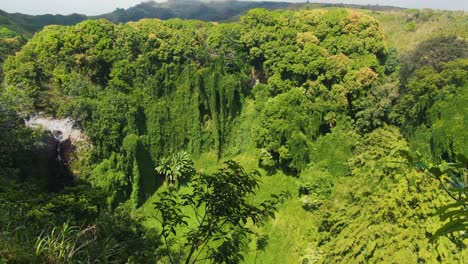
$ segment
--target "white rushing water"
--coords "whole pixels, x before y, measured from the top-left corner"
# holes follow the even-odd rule
[[[82,131],[74,127],[74,122],[71,118],[61,119],[54,119],[49,117],[45,117],[40,115],[36,115],[29,118],[29,120],[25,120],[25,124],[29,127],[36,128],[40,127],[46,130],[51,131],[55,138],[61,142],[65,140],[70,139],[72,142],[84,140],[84,137]]]

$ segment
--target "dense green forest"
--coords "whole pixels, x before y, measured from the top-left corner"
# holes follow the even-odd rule
[[[83,21],[75,25],[49,25],[31,37],[15,27],[3,27],[0,32],[0,61],[3,65],[0,95],[0,263],[443,263],[466,263],[468,256],[467,242],[468,216],[467,206],[468,132],[468,16],[462,12],[406,10],[363,10],[305,5],[299,10],[252,9],[233,22],[220,23],[175,19],[146,19],[125,23],[124,15]],[[59,120],[69,117],[83,134],[81,141],[62,140],[61,135],[24,125],[38,115]],[[218,9],[214,14],[225,17]]]
[[[41,30],[44,26],[51,25],[72,25],[88,19],[106,19],[116,24],[129,22],[147,18],[169,19],[174,18],[189,19],[193,19],[205,21],[233,21],[238,20],[239,16],[254,8],[265,8],[270,10],[279,9],[320,8],[339,7],[361,8],[367,10],[403,10],[399,8],[387,6],[371,5],[364,6],[347,4],[336,4],[316,3],[312,4],[284,2],[260,1],[255,2],[251,1],[243,1],[231,0],[227,1],[205,0],[169,0],[164,2],[146,1],[127,9],[118,8],[112,12],[94,16],[88,16],[81,14],[59,15],[29,15],[17,13],[8,13],[0,10],[0,28],[5,27],[18,33],[29,37],[34,33]]]

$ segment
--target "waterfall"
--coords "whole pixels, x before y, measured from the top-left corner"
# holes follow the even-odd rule
[[[39,173],[39,177],[46,177],[48,180],[49,189],[52,191],[60,191],[63,187],[73,185],[74,181],[75,180],[70,168],[70,159],[73,155],[74,150],[74,146],[77,142],[86,140],[86,139],[80,129],[76,128],[74,120],[70,118],[60,119],[56,119],[38,114],[31,117],[25,120],[25,125],[28,127],[42,129],[49,132],[38,144],[37,166],[43,170]]]

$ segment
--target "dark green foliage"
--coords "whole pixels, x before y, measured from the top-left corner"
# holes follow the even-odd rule
[[[308,143],[317,137],[321,122],[321,114],[314,111],[313,105],[303,94],[301,89],[295,88],[284,94],[278,96],[266,104],[262,114],[261,125],[258,132],[257,141],[258,146],[266,149],[276,164],[287,170],[288,169],[301,170],[310,162]]]
[[[8,29],[9,28],[4,27],[0,27],[0,80],[3,80],[3,62],[5,61],[8,56],[13,55],[26,43],[26,39],[25,37],[20,35],[16,32]]]
[[[409,79],[406,88],[398,99],[391,116],[405,128],[405,132],[411,136],[414,147],[426,156],[424,157],[439,161],[442,159],[449,160],[453,160],[455,152],[465,153],[467,141],[466,130],[466,118],[468,111],[466,110],[467,94],[467,81],[468,71],[466,59],[460,59],[447,63],[443,63],[439,65],[440,71],[428,66],[425,66],[415,71],[412,78]],[[430,149],[427,148],[427,142],[430,142]]]
[[[0,27],[5,27],[18,33],[30,36],[39,31],[48,25],[72,25],[80,22],[88,18],[84,15],[75,14],[67,15],[53,15],[49,14],[45,15],[39,15],[35,16],[17,13],[7,13],[1,10],[0,11]]]
[[[117,26],[102,20],[83,22],[74,27],[49,27],[35,36],[15,59],[10,59],[5,68],[11,73],[6,76],[7,87],[4,93],[14,101],[25,101],[25,105],[18,105],[21,111],[43,110],[51,114],[74,117],[87,132],[93,144],[92,163],[109,157],[114,153],[127,165],[114,168],[113,175],[119,175],[119,182],[123,181],[122,174],[135,186],[132,197],[138,205],[152,194],[157,186],[154,175],[154,162],[175,150],[187,149],[196,156],[204,150],[215,149],[221,155],[230,124],[240,110],[247,79],[242,61],[232,61],[224,65],[224,57],[237,58],[241,50],[232,50],[221,58],[217,57],[209,58],[205,49],[209,25],[175,20],[164,23],[157,21],[144,21],[123,26]],[[227,45],[218,45],[219,35],[217,40],[211,39],[214,48],[224,49]],[[39,58],[29,64],[21,61],[30,61],[34,57]],[[138,185],[145,186],[141,194]],[[138,143],[131,144],[135,140],[138,136]],[[139,147],[129,147],[135,144]]]
[[[313,11],[301,12],[294,16],[286,12],[278,16],[265,10],[253,10],[240,20],[247,29],[241,38],[249,49],[250,60],[254,68],[253,77],[261,80],[266,79],[270,94],[278,96],[265,105],[257,138],[257,147],[264,148],[269,154],[263,156],[261,162],[265,166],[271,166],[271,160],[285,169],[294,173],[303,169],[310,161],[310,145],[319,135],[327,133],[336,125],[338,116],[343,114],[354,116],[363,101],[369,102],[364,97],[373,84],[384,71],[380,61],[386,61],[386,51],[378,23],[372,19],[351,11],[339,10],[324,12]],[[384,107],[389,108],[391,101]]]
[[[223,169],[212,175],[199,175],[192,180],[189,193],[177,193],[169,191],[164,192],[159,201],[155,203],[155,208],[160,215],[159,220],[162,225],[162,235],[168,248],[167,254],[171,263],[175,263],[172,256],[167,240],[171,237],[177,235],[177,230],[183,228],[187,230],[184,236],[186,251],[185,263],[194,263],[200,259],[209,259],[216,263],[238,263],[243,260],[242,254],[245,250],[247,235],[253,232],[247,223],[251,223],[255,226],[259,226],[270,218],[274,218],[277,205],[284,197],[273,196],[271,200],[264,201],[258,205],[250,203],[249,199],[258,187],[258,172],[246,173],[242,167],[233,161],[227,161]],[[192,226],[185,220],[189,217],[180,209],[184,207],[192,209],[197,222]]]
[[[369,90],[367,95],[356,104],[357,111],[356,116],[356,125],[361,131],[368,132],[384,125],[390,123],[389,117],[399,93],[398,92],[399,89],[397,80],[389,78],[384,83],[376,84]]]
[[[309,144],[336,124],[337,114],[353,111],[353,104],[376,79],[382,68],[377,58],[383,58],[386,53],[377,21],[350,11],[331,11],[327,12],[303,11],[294,16],[292,12],[268,12],[264,10],[253,10],[236,25],[215,25],[192,21],[170,20],[166,22],[148,20],[116,26],[104,20],[86,21],[72,27],[51,26],[36,35],[18,55],[6,62],[6,95],[16,101],[25,101],[19,107],[21,111],[43,110],[53,115],[73,116],[86,131],[92,143],[92,164],[115,155],[124,165],[111,169],[105,189],[124,189],[124,181],[132,185],[131,197],[135,205],[140,205],[157,187],[149,170],[151,164],[172,152],[183,149],[195,156],[214,149],[220,159],[231,146],[226,145],[233,133],[234,124],[238,125],[244,101],[251,95],[248,87],[254,82],[267,81],[270,95],[280,95],[265,105],[256,144],[270,153],[275,164],[294,174],[303,169],[310,161]],[[334,34],[343,38],[341,42],[325,39]],[[365,41],[355,47],[348,46],[350,40]],[[265,54],[253,57],[256,49],[265,50]],[[358,31],[366,29],[366,36],[358,36]],[[296,23],[284,24],[287,19],[295,19]],[[345,23],[345,29],[339,30],[339,23]],[[112,182],[120,182],[116,188]],[[314,30],[321,32],[315,37]],[[330,31],[329,25],[337,27]]]
[[[122,148],[124,155],[123,159],[124,169],[128,178],[132,184],[132,191],[130,197],[134,207],[138,207],[146,200],[148,196],[152,195],[156,189],[161,183],[156,179],[154,170],[155,164],[152,160],[148,150],[139,137],[133,134],[129,134],[124,140]]]
[[[59,193],[45,193],[32,182],[17,184],[8,183],[2,180],[2,190],[0,194],[0,244],[0,260],[9,263],[45,263],[110,262],[124,263],[128,261],[142,262],[149,261],[156,261],[155,249],[158,245],[159,238],[145,235],[147,230],[129,216],[129,212],[121,208],[114,212],[106,210],[105,194],[85,186],[66,189]]]
[[[209,109],[215,130],[214,141],[214,145],[219,157],[221,157],[223,145],[228,132],[229,126],[233,118],[239,114],[241,107],[241,101],[240,101],[242,90],[246,77],[245,75],[226,75],[224,67],[218,68],[217,64],[214,68],[210,69],[207,75],[203,75],[204,84],[202,84],[203,87],[207,96]]]
[[[442,207],[439,209],[440,217],[442,221],[449,221],[434,233],[434,239],[452,234],[461,234],[462,239],[467,239],[466,232],[468,229],[468,221],[467,219],[468,213],[466,208],[468,203],[467,197],[458,201]]]
[[[326,98],[337,102],[339,107],[349,107],[353,99],[359,95],[359,90],[367,88],[375,79],[377,73],[382,71],[377,58],[383,58],[386,53],[378,23],[372,19],[350,11],[340,10],[324,12],[316,11],[302,11],[295,15],[285,12],[279,15],[259,9],[250,12],[240,20],[246,31],[241,38],[249,49],[250,59],[254,67],[254,77],[262,80],[266,77],[273,95],[287,91],[292,87],[302,86],[306,89],[311,99]],[[356,35],[362,31],[367,32],[361,36]],[[353,91],[350,87],[342,87],[346,84],[348,86],[355,86]],[[348,96],[340,99],[339,95]]]
[[[350,174],[350,168],[348,161],[353,155],[353,150],[356,146],[357,142],[359,142],[359,135],[351,128],[352,126],[350,121],[341,116],[337,126],[331,129],[331,132],[319,137],[316,141],[312,143],[310,156],[311,160],[310,166],[315,170],[325,171],[334,177],[339,176],[345,176]]]
[[[110,158],[105,160],[98,165],[92,172],[92,176],[94,181],[93,185],[109,193],[108,203],[115,206],[120,202],[123,202],[129,196],[128,191],[129,181],[125,174],[122,171],[122,158],[113,153]]]
[[[268,236],[264,235],[259,235],[261,236],[257,237],[256,246],[255,261],[255,263],[260,252],[264,252],[266,248],[268,245],[269,241]]]
[[[40,133],[31,130],[23,126],[21,118],[7,102],[0,96],[0,179],[6,178],[19,180],[24,178],[25,174],[24,169],[27,169],[23,166],[31,157],[37,140],[39,139]]]
[[[402,57],[402,67],[401,72],[402,82],[405,83],[414,73],[417,70],[424,66],[428,66],[440,71],[442,64],[448,62],[458,59],[464,58],[468,58],[468,44],[466,40],[455,35],[451,35],[447,36],[441,36],[433,38],[419,44],[414,51]]]
[[[428,112],[430,122],[427,126],[420,126],[414,135],[412,144],[413,148],[421,152],[428,150],[427,145],[423,146],[421,141],[426,138],[430,144],[430,150],[423,155],[428,158],[432,156],[433,160],[438,161],[442,160],[453,161],[455,160],[456,153],[460,153],[464,155],[468,155],[467,147],[468,141],[468,135],[466,130],[467,124],[467,116],[468,110],[466,102],[468,102],[468,86],[466,85],[455,94],[448,96],[445,100],[436,102]]]
[[[400,61],[397,50],[387,50],[382,29],[376,20],[355,11],[342,9],[269,12],[263,8],[250,11],[236,23],[222,24],[174,19],[163,21],[149,19],[117,25],[105,20],[86,21],[73,26],[50,26],[35,35],[20,51],[5,61],[5,85],[1,87],[0,130],[0,172],[4,179],[19,179],[19,165],[33,147],[34,132],[23,128],[20,117],[39,111],[57,117],[72,117],[86,134],[91,147],[83,158],[81,180],[90,182],[94,189],[65,190],[56,194],[33,193],[34,201],[19,205],[9,198],[2,209],[6,216],[27,214],[34,230],[24,233],[38,238],[16,238],[20,234],[6,227],[0,234],[1,241],[12,242],[13,247],[1,252],[3,258],[26,257],[25,262],[68,262],[56,242],[64,240],[65,250],[78,246],[84,249],[75,256],[81,261],[153,263],[156,253],[167,257],[161,262],[193,262],[206,258],[217,263],[240,263],[248,252],[269,250],[279,242],[261,237],[251,242],[254,232],[271,234],[288,219],[302,227],[286,236],[301,236],[297,245],[284,244],[301,259],[337,263],[368,262],[463,262],[463,240],[449,232],[465,226],[466,210],[463,199],[442,208],[442,219],[453,218],[445,224],[435,220],[436,210],[449,202],[448,193],[441,192],[436,182],[406,166],[400,153],[418,149],[428,161],[456,161],[456,153],[466,154],[467,66],[464,40],[452,37],[438,38],[421,45],[419,50]],[[258,165],[267,170],[266,189],[258,189],[258,173],[248,174],[234,161],[216,173],[193,176],[195,168],[188,155],[198,164],[214,159],[200,166],[203,170],[212,171],[217,161],[232,157],[251,167]],[[283,188],[295,189],[298,185],[304,211],[300,211],[301,201],[289,199],[287,208],[280,208],[279,219],[259,229],[260,224],[273,216],[280,196],[262,203],[264,197]],[[153,195],[161,226],[150,219],[144,223],[162,230],[148,232],[135,221],[139,213],[152,214],[145,201]],[[115,20],[148,15],[139,8],[160,5],[145,3],[129,12],[116,10]],[[181,10],[197,17],[205,3],[189,2],[190,10]],[[422,14],[405,22],[421,23],[433,19],[429,14]],[[182,187],[158,190],[164,177],[171,186],[183,182]],[[22,40],[10,31],[2,30],[0,34],[4,39]],[[158,237],[150,237],[160,231],[166,248],[158,248]],[[182,8],[182,1],[170,1],[169,6]],[[217,14],[208,12],[214,5],[203,10],[206,18]],[[132,208],[132,217],[122,209],[123,204]],[[434,234],[441,237],[433,245],[428,241]],[[458,176],[449,183],[462,186]],[[286,177],[278,169],[298,177]],[[33,243],[38,254],[30,255]],[[13,228],[28,224],[18,221]],[[20,192],[6,190],[8,195]],[[44,221],[51,216],[52,224]],[[247,4],[234,1],[232,5]]]
[[[400,64],[401,64],[398,52],[396,48],[391,48],[388,52],[386,60],[384,67],[385,67],[385,74],[389,75],[395,72],[400,69]]]

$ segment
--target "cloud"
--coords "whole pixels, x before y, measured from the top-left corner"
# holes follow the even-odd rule
[[[44,14],[48,13],[53,14],[65,14],[77,13],[90,15],[94,15],[111,12],[117,8],[128,8],[142,2],[141,0],[39,0],[0,0],[0,9],[10,12],[18,12],[28,14]]]

